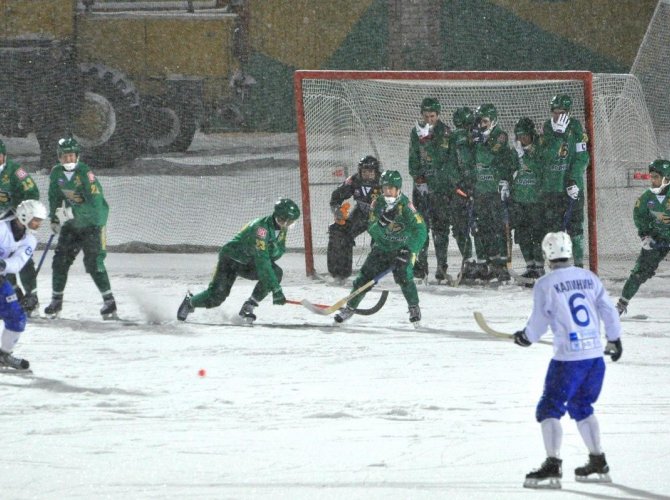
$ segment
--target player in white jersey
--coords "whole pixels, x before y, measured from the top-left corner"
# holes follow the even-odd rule
[[[0,337],[0,367],[8,367],[19,370],[27,370],[29,366],[29,361],[12,356],[12,351],[25,327],[26,323],[26,315],[19,303],[13,285],[4,277],[8,274],[17,274],[33,255],[37,242],[33,232],[37,230],[48,214],[45,206],[37,200],[26,200],[19,204],[15,211],[15,217],[10,220],[0,222],[0,317],[4,322],[4,328]]]
[[[523,487],[536,488],[561,488],[562,461],[559,457],[562,435],[560,420],[566,412],[577,422],[578,429],[589,451],[589,461],[585,466],[574,469],[576,481],[610,482],[609,469],[600,442],[600,431],[593,407],[601,391],[605,370],[600,332],[600,321],[604,323],[607,345],[604,352],[616,361],[621,357],[622,347],[620,339],[621,329],[618,312],[599,278],[591,271],[573,266],[568,262],[572,257],[572,242],[567,232],[547,233],[542,242],[543,254],[549,265],[551,272],[537,280],[533,289],[533,309],[524,329],[514,334],[514,343],[526,347],[539,340],[550,326],[554,336],[553,344],[554,354],[547,371],[542,395],[536,409],[536,419],[540,423],[547,457],[540,468],[527,474]]]

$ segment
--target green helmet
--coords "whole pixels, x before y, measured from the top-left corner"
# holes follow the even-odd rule
[[[5,155],[6,153],[6,147],[3,141],[1,139],[0,142],[0,154]]]
[[[572,99],[569,95],[560,94],[554,96],[551,100],[551,110],[559,109],[563,109],[570,112],[572,104]]]
[[[524,135],[528,135],[532,136],[535,135],[535,124],[530,118],[526,117],[522,117],[515,126],[514,131],[516,136]]]
[[[498,116],[496,107],[490,103],[485,104],[481,105],[477,108],[476,112],[477,118],[488,117],[492,122],[496,122]]]
[[[460,128],[469,128],[473,126],[475,121],[475,116],[473,111],[468,107],[462,107],[456,109],[453,114],[452,119],[455,127]]]
[[[659,173],[662,177],[670,179],[670,161],[662,159],[657,159],[649,164],[648,169],[649,172],[655,172]]]
[[[382,173],[380,181],[381,186],[390,186],[395,187],[399,189],[402,187],[402,179],[401,175],[398,171],[392,170],[387,170]]]
[[[421,104],[421,112],[435,112],[439,114],[441,111],[441,105],[437,99],[430,97],[426,97],[428,98],[424,98]]]
[[[64,154],[69,153],[74,153],[79,156],[81,150],[79,144],[75,139],[71,137],[66,138],[61,138],[58,142],[57,150],[57,154],[59,158]]]
[[[300,216],[300,210],[296,203],[290,199],[286,198],[281,198],[275,203],[274,207],[273,216],[277,219],[281,219],[285,221],[293,221],[297,220]]]

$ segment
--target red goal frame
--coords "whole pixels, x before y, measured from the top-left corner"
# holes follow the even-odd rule
[[[584,90],[584,107],[585,121],[584,126],[589,139],[587,147],[590,157],[590,162],[586,172],[587,192],[587,223],[589,239],[588,244],[590,270],[597,273],[598,268],[595,184],[594,123],[593,74],[588,71],[351,71],[329,70],[297,70],[294,74],[294,91],[297,119],[297,126],[304,237],[306,274],[311,277],[315,272],[313,250],[312,227],[309,185],[309,168],[307,154],[307,141],[303,95],[303,81],[311,79],[344,80],[478,80],[486,81],[499,80],[561,80],[582,81]]]

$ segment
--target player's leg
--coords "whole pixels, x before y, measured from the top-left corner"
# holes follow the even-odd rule
[[[413,203],[416,209],[422,216],[426,225],[427,233],[427,237],[423,247],[418,254],[417,257],[414,270],[414,275],[416,278],[423,279],[427,277],[429,272],[429,268],[427,255],[429,247],[432,219],[430,199],[430,195],[419,192],[415,187],[413,190],[412,197]]]
[[[327,248],[327,266],[329,274],[333,277],[343,279],[349,277],[352,272],[352,265],[354,240],[350,234],[351,226],[351,222],[347,221],[343,224],[332,223],[329,227],[329,236]]]
[[[670,249],[664,247],[663,249],[641,250],[634,267],[625,283],[620,297],[616,307],[620,314],[626,311],[628,303],[637,292],[642,284],[654,276],[656,270],[662,260],[664,260]]]
[[[52,298],[50,304],[46,307],[44,311],[47,316],[54,317],[58,315],[62,309],[64,290],[67,282],[69,270],[81,249],[81,241],[77,230],[70,224],[62,225],[52,261]]]
[[[20,370],[24,370],[29,368],[29,361],[16,357],[12,355],[13,350],[25,328],[26,322],[26,316],[19,304],[13,286],[8,281],[4,281],[0,286],[0,316],[4,321],[4,328],[0,338],[0,366],[6,366]]]
[[[447,260],[448,256],[449,231],[450,223],[450,214],[449,199],[447,193],[435,193],[431,195],[431,207],[433,241],[436,254],[437,266],[435,278],[439,280],[446,279],[448,264]]]
[[[19,273],[20,278],[24,291],[24,297],[20,299],[20,303],[26,313],[30,316],[34,310],[39,307],[39,303],[37,293],[37,278],[36,267],[32,256],[26,263]]]

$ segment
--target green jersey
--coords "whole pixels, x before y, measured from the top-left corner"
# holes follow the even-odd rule
[[[450,181],[454,189],[459,188],[466,191],[472,191],[476,181],[475,160],[475,148],[470,131],[463,129],[457,129],[449,136],[449,154],[447,160],[447,169]]]
[[[517,166],[513,178],[511,189],[512,201],[519,203],[538,203],[541,199],[541,177],[544,166],[544,161],[542,143],[542,139],[535,135],[534,141],[524,152],[523,156],[518,159]]]
[[[584,174],[589,162],[589,154],[587,150],[588,137],[584,132],[581,124],[577,119],[571,118],[565,133],[559,134],[554,132],[551,125],[551,120],[546,121],[543,128],[543,146],[546,152],[546,163],[542,177],[542,191],[549,193],[563,192],[574,181],[583,193],[584,191]]]
[[[24,168],[14,161],[7,159],[4,165],[0,167],[0,215],[4,214],[9,210],[17,207],[22,201],[30,199],[39,200],[39,190],[29,173]]]
[[[67,222],[77,228],[100,226],[105,226],[108,218],[109,208],[103,194],[102,187],[89,166],[78,161],[73,171],[67,172],[62,165],[58,164],[51,169],[49,187],[49,216],[52,221],[57,219],[55,210],[64,204],[72,209],[74,219]]]
[[[510,180],[514,160],[508,144],[508,135],[499,126],[495,126],[491,132],[486,142],[479,142],[475,144],[475,191],[480,194],[497,192],[500,180]]]
[[[448,139],[450,130],[444,123],[438,120],[428,137],[423,138],[419,138],[416,127],[412,129],[410,136],[410,144],[408,164],[410,174],[414,179],[423,178],[432,192],[445,192],[448,188],[448,180],[444,169],[449,147]]]
[[[651,190],[647,190],[637,199],[633,212],[633,218],[640,237],[650,236],[657,241],[661,240],[670,243],[670,198],[667,194],[661,195],[657,195],[651,192]]]
[[[373,245],[381,251],[394,252],[406,248],[416,255],[421,250],[427,237],[426,225],[422,216],[416,210],[411,201],[402,193],[396,205],[397,214],[393,222],[384,227],[378,224],[379,218],[386,208],[387,204],[383,196],[378,197],[373,203],[369,218],[368,232],[371,236]]]
[[[234,236],[232,240],[224,245],[219,252],[220,256],[225,256],[239,263],[247,265],[254,264],[259,281],[269,290],[274,291],[280,287],[279,281],[276,276],[271,263],[276,261],[285,253],[286,247],[287,228],[276,229],[273,216],[271,215],[256,219],[245,225],[238,234]]]

